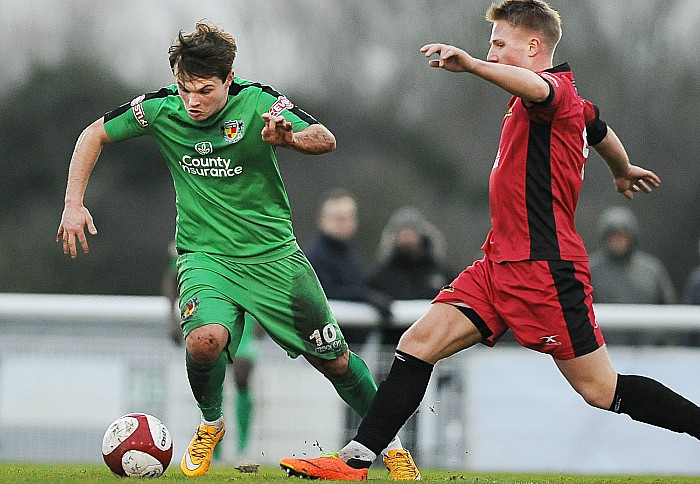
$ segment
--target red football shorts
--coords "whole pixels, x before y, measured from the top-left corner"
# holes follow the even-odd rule
[[[448,286],[444,287],[433,301],[454,305],[470,318],[482,334],[484,345],[493,346],[508,329],[512,330],[517,341],[524,347],[549,354],[558,359],[569,359],[595,351],[605,343],[595,317],[592,305],[589,262],[551,261],[544,260],[495,263],[485,258],[476,262],[465,270]]]

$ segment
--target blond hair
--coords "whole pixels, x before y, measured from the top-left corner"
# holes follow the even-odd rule
[[[491,22],[503,20],[516,27],[521,27],[542,34],[548,47],[553,51],[561,38],[562,33],[561,24],[561,19],[559,13],[542,0],[506,0],[498,4],[492,3],[486,14],[486,19]]]

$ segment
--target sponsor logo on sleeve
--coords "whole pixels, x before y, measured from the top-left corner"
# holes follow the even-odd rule
[[[132,108],[133,113],[137,121],[142,127],[148,127],[148,122],[145,118],[145,113],[142,102],[145,100],[145,96],[143,94],[132,100],[130,104]]]
[[[294,104],[285,97],[283,96],[279,96],[274,104],[269,108],[269,113],[275,116],[277,116],[286,109],[290,109],[294,107]]]

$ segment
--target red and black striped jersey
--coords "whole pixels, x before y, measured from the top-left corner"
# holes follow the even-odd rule
[[[608,128],[599,120],[597,108],[591,103],[580,97],[576,89],[572,72],[567,63],[550,69],[538,73],[550,86],[550,95],[543,103],[531,103],[515,96],[511,98],[503,123],[498,153],[490,177],[489,195],[492,227],[483,246],[485,254],[495,262],[530,260],[561,260],[574,261],[587,260],[587,253],[582,240],[575,229],[574,216],[590,145],[602,141]],[[592,132],[587,134],[587,125]]]

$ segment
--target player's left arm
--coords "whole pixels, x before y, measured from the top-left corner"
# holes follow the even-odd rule
[[[614,131],[608,125],[607,132],[602,141],[592,146],[605,162],[610,170],[617,190],[627,198],[631,200],[636,192],[641,191],[645,193],[649,193],[660,184],[660,179],[654,172],[631,164],[627,153],[622,143]]]
[[[324,154],[335,150],[336,146],[335,136],[326,127],[319,123],[312,124],[297,132],[293,132],[292,123],[288,121],[282,116],[276,116],[269,113],[263,113],[262,118],[266,122],[261,134],[264,141],[272,145],[288,147],[309,154]]]

